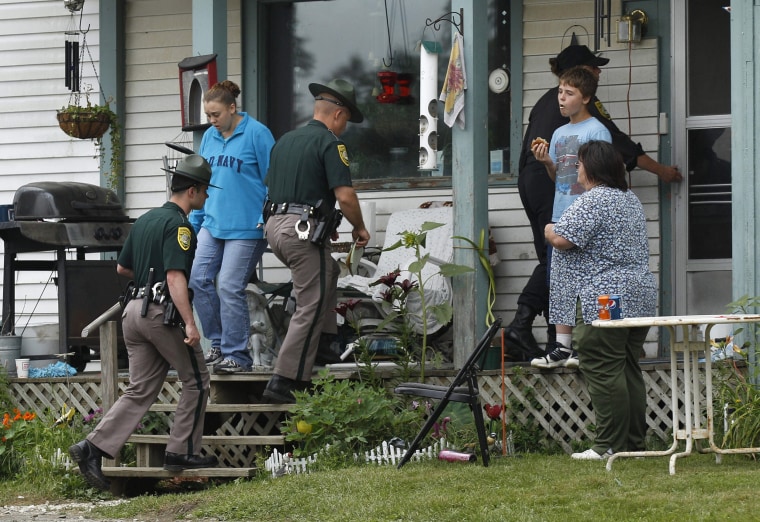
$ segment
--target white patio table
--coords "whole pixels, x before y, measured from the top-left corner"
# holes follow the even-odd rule
[[[735,323],[739,324],[760,322],[760,315],[725,314],[727,315],[707,315],[644,317],[629,318],[617,320],[594,320],[591,325],[602,328],[617,328],[655,326],[668,328],[670,335],[671,403],[673,430],[673,443],[669,449],[660,451],[617,452],[607,460],[606,470],[610,471],[614,460],[621,457],[641,457],[670,456],[669,470],[671,475],[675,474],[675,464],[677,458],[689,456],[692,452],[694,440],[708,439],[709,447],[700,452],[715,452],[716,462],[720,462],[722,454],[741,453],[760,453],[760,448],[743,448],[723,449],[716,446],[714,440],[714,418],[712,396],[712,379],[710,341],[710,330],[716,324]],[[705,362],[704,366],[706,389],[706,405],[707,419],[702,418],[700,403],[700,376],[699,359],[703,354]],[[684,408],[683,416],[679,410],[679,390],[677,384],[677,352],[683,353],[684,387],[682,401]],[[696,334],[700,325],[704,325],[704,340],[698,340]],[[679,440],[686,440],[684,451],[676,453]],[[677,343],[676,336],[678,326],[682,329],[683,341]],[[679,422],[682,417],[684,422],[684,429],[679,429]]]

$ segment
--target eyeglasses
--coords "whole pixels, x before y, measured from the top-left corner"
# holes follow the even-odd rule
[[[344,103],[340,102],[340,101],[324,97],[320,95],[321,96],[317,96],[313,99],[317,100],[326,101],[330,103],[334,104],[338,106],[344,106]]]
[[[575,164],[574,164],[576,169],[578,169],[581,164],[580,162],[575,162]]]

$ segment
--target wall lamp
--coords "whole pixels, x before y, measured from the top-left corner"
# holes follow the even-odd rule
[[[646,30],[648,21],[648,17],[643,10],[637,9],[620,18],[617,23],[617,43],[636,43],[640,42],[642,37],[646,34]]]

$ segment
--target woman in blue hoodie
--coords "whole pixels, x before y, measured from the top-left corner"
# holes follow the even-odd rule
[[[261,216],[266,190],[263,180],[267,172],[274,139],[268,128],[244,112],[238,112],[236,100],[241,91],[234,82],[224,81],[214,85],[204,95],[204,111],[211,125],[202,138],[199,154],[203,156],[212,167],[212,183],[224,189],[214,198],[209,198],[203,209],[192,213],[189,218],[198,235],[198,244],[190,278],[190,286],[194,293],[193,303],[202,327],[203,335],[212,342],[205,361],[217,373],[233,373],[251,370],[252,360],[247,348],[250,324],[245,288],[266,247]]]

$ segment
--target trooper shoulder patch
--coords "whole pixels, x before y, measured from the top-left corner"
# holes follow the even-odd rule
[[[179,245],[182,250],[187,251],[190,249],[192,233],[188,227],[182,226],[178,228],[177,236],[177,240]]]
[[[347,150],[346,146],[343,144],[338,144],[337,146],[339,154],[340,157],[343,163],[347,166],[349,166],[349,162]]]
[[[611,117],[602,103],[600,99],[595,102],[595,105],[601,115],[605,118],[611,121]]]

